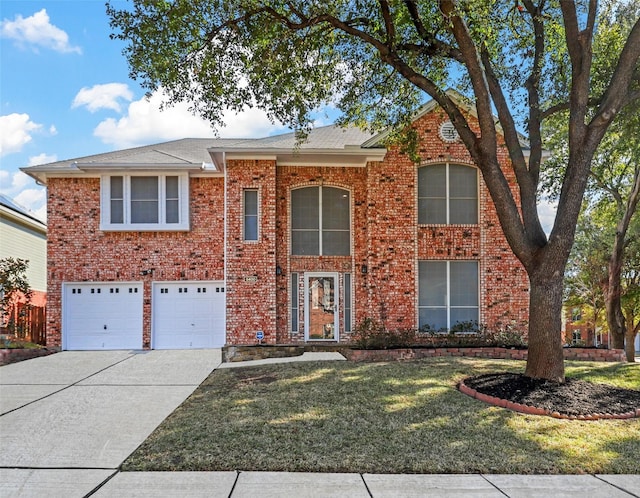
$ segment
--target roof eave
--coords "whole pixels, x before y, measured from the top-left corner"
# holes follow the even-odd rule
[[[342,149],[329,149],[307,148],[294,149],[286,148],[212,148],[208,149],[217,168],[223,169],[228,160],[269,160],[274,161],[280,166],[345,166],[364,167],[369,162],[379,162],[384,160],[387,150],[383,148],[363,148],[359,146],[347,146]]]
[[[31,215],[26,215],[15,211],[7,206],[0,204],[0,211],[4,217],[29,228],[41,234],[46,236],[47,231],[47,227],[45,223]]]

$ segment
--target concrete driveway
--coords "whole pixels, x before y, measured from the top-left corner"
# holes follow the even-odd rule
[[[220,350],[192,350],[188,351],[114,352],[67,352],[0,367],[0,497],[8,497],[151,497],[264,498],[280,496],[390,498],[399,496],[487,498],[511,497],[516,498],[622,498],[639,497],[640,475],[539,475],[535,476],[501,475],[379,475],[350,473],[334,474],[226,471],[218,472],[118,472],[117,467],[221,362]],[[344,359],[325,353],[305,353],[298,361]],[[225,368],[239,368],[255,364],[271,363],[277,360],[261,360],[242,364],[225,364]]]
[[[114,473],[116,469],[176,407],[180,405],[221,361],[221,350],[197,350],[157,351],[133,351],[64,352],[0,367],[0,483],[7,480],[57,480],[52,474],[62,471],[59,484],[71,479],[75,495],[82,496],[82,479],[87,481],[86,493]]]

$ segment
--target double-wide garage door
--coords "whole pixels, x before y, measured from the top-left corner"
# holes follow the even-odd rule
[[[67,283],[63,285],[63,348],[69,350],[126,349],[141,349],[143,345],[143,282],[121,283],[87,282],[83,283]],[[177,349],[222,347],[225,342],[225,291],[223,282],[153,282],[152,287],[152,349]]]

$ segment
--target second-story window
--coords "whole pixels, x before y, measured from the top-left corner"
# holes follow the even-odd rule
[[[258,241],[258,190],[254,189],[245,189],[243,192],[243,239],[246,241]]]
[[[468,166],[452,164],[439,164],[420,167],[418,171],[418,224],[478,224],[478,181],[476,168]]]
[[[102,176],[101,184],[101,230],[133,230],[140,231],[185,230],[189,230],[188,195],[188,176],[184,174],[144,175],[119,174]]]
[[[350,194],[348,190],[339,188],[322,186],[323,187],[308,187],[291,190],[291,251],[293,255],[349,255],[351,245],[350,222]]]

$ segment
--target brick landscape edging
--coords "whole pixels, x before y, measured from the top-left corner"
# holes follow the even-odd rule
[[[50,355],[58,351],[54,349],[17,349],[0,349],[0,366],[38,357]]]
[[[458,390],[464,394],[489,404],[525,414],[536,415],[544,415],[559,419],[574,420],[592,420],[615,419],[623,419],[640,418],[640,408],[621,414],[599,413],[584,415],[569,415],[524,404],[516,403],[479,392],[468,386],[462,380],[458,385]]]
[[[378,350],[370,350],[350,349],[343,352],[348,360],[357,362],[374,361],[395,361],[410,360],[433,357],[472,357],[492,359],[503,359],[526,360],[528,355],[528,349],[517,349],[494,347],[450,347],[446,348],[409,348]],[[572,348],[563,348],[564,360],[615,362],[626,362],[625,350],[617,349]]]

